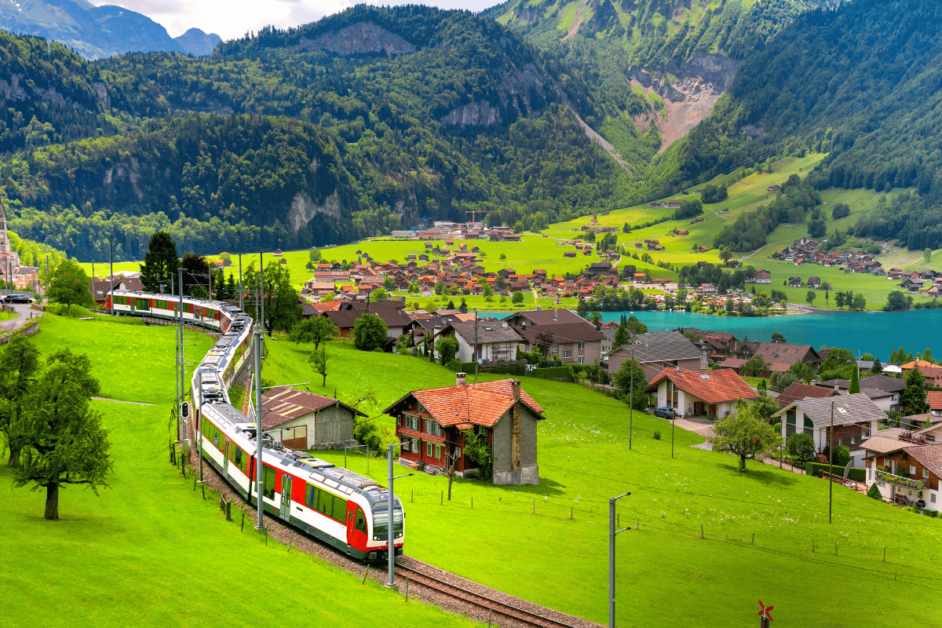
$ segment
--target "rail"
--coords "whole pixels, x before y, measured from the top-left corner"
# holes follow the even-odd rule
[[[480,593],[474,592],[456,584],[448,582],[397,562],[396,567],[397,575],[413,583],[425,587],[448,597],[479,608],[491,614],[506,618],[518,625],[531,626],[543,628],[577,628],[576,624],[564,622],[496,599]]]

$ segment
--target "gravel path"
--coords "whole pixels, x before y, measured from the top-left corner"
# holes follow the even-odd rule
[[[92,397],[93,400],[109,402],[131,405],[142,406],[153,406],[154,404],[139,402],[124,401],[115,399],[98,397]]]

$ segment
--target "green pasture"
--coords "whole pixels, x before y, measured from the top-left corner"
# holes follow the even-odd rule
[[[834,487],[834,524],[828,524],[828,485],[820,480],[783,471],[772,465],[749,463],[749,472],[739,474],[734,457],[691,448],[703,438],[680,429],[675,432],[675,458],[671,458],[671,423],[633,412],[632,451],[628,449],[629,412],[623,404],[580,386],[523,377],[523,387],[546,411],[547,420],[539,425],[540,486],[495,487],[475,480],[456,479],[449,503],[446,477],[418,474],[396,482],[407,512],[407,554],[532,601],[602,623],[607,619],[607,498],[631,491],[618,505],[621,526],[641,527],[618,536],[618,626],[746,626],[754,617],[758,599],[775,605],[780,626],[887,625],[902,615],[915,625],[931,624],[939,607],[912,603],[910,597],[933,600],[942,584],[942,521],[893,508],[840,487]],[[310,348],[279,340],[271,344],[264,370],[266,382],[311,381],[310,391],[353,401],[371,394],[377,403],[360,407],[387,432],[393,422],[378,413],[409,390],[450,385],[455,374],[422,359],[356,351],[347,343],[329,343],[332,368],[325,389],[307,364]],[[368,475],[385,482],[385,461],[372,459]],[[364,456],[349,454],[347,466],[367,474]],[[343,465],[343,452],[317,451],[317,456]]]
[[[0,321],[10,320],[18,317],[18,314],[14,312],[10,312],[0,311]]]
[[[359,577],[269,540],[256,533],[249,520],[241,533],[239,516],[226,523],[215,494],[194,492],[191,474],[185,479],[168,463],[169,413],[174,397],[172,361],[151,359],[153,354],[173,355],[172,330],[71,320],[47,316],[36,339],[44,355],[66,345],[77,352],[88,352],[105,396],[158,404],[143,406],[93,401],[110,433],[114,474],[99,496],[78,486],[60,491],[60,521],[50,522],[42,518],[45,493],[12,488],[12,471],[0,462],[0,490],[5,493],[0,514],[0,626],[179,626],[256,626],[271,623],[273,615],[290,624],[375,626],[380,608],[387,616],[382,625],[413,626],[472,625],[467,621],[423,604],[407,603],[372,580],[363,585]],[[207,336],[193,342],[194,357],[211,344]]]

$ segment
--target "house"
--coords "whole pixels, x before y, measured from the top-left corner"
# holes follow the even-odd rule
[[[305,283],[304,288],[308,290],[312,294],[316,296],[323,296],[335,292],[335,286],[333,282],[319,282],[311,280]]]
[[[929,406],[929,413],[935,417],[942,417],[942,391],[928,391],[926,401]]]
[[[651,380],[666,368],[678,367],[687,371],[705,371],[708,367],[706,354],[685,336],[677,331],[639,334],[631,344],[618,347],[608,354],[608,371],[613,374],[618,372],[624,362],[633,356],[644,368],[646,380]]]
[[[107,301],[108,296],[112,289],[125,291],[144,292],[144,286],[138,277],[130,277],[126,278],[120,275],[110,280],[107,278],[102,279],[92,278],[90,288],[96,307],[103,308]]]
[[[759,284],[771,284],[771,272],[763,269],[759,269],[761,270],[757,270],[754,279],[754,283]]]
[[[810,277],[808,280],[807,285],[809,288],[816,289],[820,289],[821,285],[821,281],[820,277]]]
[[[789,366],[798,361],[816,366],[824,361],[821,355],[809,345],[801,345],[784,343],[748,342],[744,341],[737,346],[736,353],[737,357],[746,360],[755,355],[760,355],[769,364],[784,364]]]
[[[590,324],[586,320],[571,310],[561,309],[554,309],[550,310],[533,310],[517,312],[503,319],[513,326],[553,325],[560,324],[583,323]],[[562,276],[556,280],[563,281]]]
[[[942,473],[942,443],[929,442],[924,435],[898,429],[882,430],[863,443],[862,448],[866,453],[865,463],[867,472],[866,480],[869,487],[875,484],[884,500],[905,505],[914,505],[938,511],[942,502],[939,483]]]
[[[799,277],[789,277],[789,287],[801,287],[801,278]]]
[[[650,381],[646,389],[648,393],[657,392],[657,407],[672,407],[681,416],[713,416],[721,418],[736,414],[735,404],[739,399],[754,400],[760,396],[735,373],[727,369],[721,369],[713,371],[689,371],[673,367],[666,368]]]
[[[601,361],[603,345],[608,343],[608,338],[591,324],[578,317],[581,322],[560,323],[528,326],[524,324],[513,328],[525,341],[525,350],[529,352],[538,347],[545,356],[556,355],[565,363],[597,365]]]
[[[265,391],[262,396],[262,423],[265,430],[271,433],[274,439],[290,448],[299,450],[320,449],[336,449],[356,445],[354,434],[354,422],[356,416],[367,417],[364,413],[333,398],[298,390],[289,386],[282,386]]]
[[[774,184],[767,187],[767,192],[776,192],[780,190],[781,189],[779,185]]]
[[[465,373],[458,373],[454,387],[411,391],[382,412],[396,418],[396,436],[399,442],[405,442],[399,463],[432,472],[440,472],[448,467],[449,459],[454,460],[454,470],[461,475],[477,471],[477,465],[466,455],[465,438],[470,429],[490,444],[493,454],[493,484],[499,485],[539,484],[539,469],[537,459],[537,422],[546,418],[543,409],[522,389],[518,380],[510,379],[467,385]]]
[[[387,338],[395,339],[411,330],[414,326],[414,321],[402,310],[387,302],[375,302],[371,303],[359,302],[351,302],[342,304],[338,310],[325,312],[321,315],[328,318],[338,327],[341,338],[348,338],[352,337],[354,327],[357,319],[363,314],[368,312],[381,318],[387,324]]]
[[[942,387],[942,366],[921,359],[900,366],[903,379],[905,380],[907,373],[915,367],[921,372],[925,379],[925,385],[933,387]]]
[[[867,395],[880,409],[886,412],[900,410],[899,402],[900,396],[906,386],[905,382],[899,379],[882,375],[861,378],[859,382],[862,393]],[[843,379],[834,379],[821,382],[817,385],[833,390],[842,394],[848,394],[851,381]]]
[[[831,388],[824,388],[819,386],[809,385],[798,383],[792,383],[775,399],[779,404],[783,408],[800,399],[813,398],[823,398],[836,396],[840,396],[841,393]]]
[[[454,336],[460,344],[456,359],[464,363],[475,361],[481,364],[512,361],[516,359],[517,349],[524,343],[524,339],[506,322],[473,320],[467,322],[453,321],[435,335],[441,337]]]
[[[700,284],[699,288],[696,289],[696,294],[699,296],[716,296],[717,292],[715,285],[708,283]]]
[[[837,446],[846,446],[850,450],[854,466],[862,466],[864,454],[860,445],[878,431],[879,421],[886,419],[886,414],[863,393],[856,393],[850,395],[835,397],[801,399],[793,402],[773,415],[781,420],[782,437],[786,439],[794,433],[804,433],[813,437],[814,451],[821,454],[830,442],[831,421],[833,416],[833,436]]]

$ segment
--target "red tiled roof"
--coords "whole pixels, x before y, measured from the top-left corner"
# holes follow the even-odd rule
[[[413,391],[386,409],[384,413],[389,414],[403,401],[413,395],[430,415],[438,421],[443,427],[470,424],[493,427],[500,419],[517,401],[513,396],[512,379],[490,382],[460,385],[444,388]],[[519,400],[541,418],[544,411],[527,393],[521,390]]]
[[[674,368],[666,368],[649,383],[647,390],[652,393],[662,381],[669,379],[679,388],[685,392],[691,394],[708,403],[720,403],[734,401],[740,399],[756,399],[760,396],[733,371],[728,369],[719,369],[711,371],[691,371]]]
[[[927,394],[927,401],[930,407],[930,410],[942,410],[942,391],[929,391]]]

